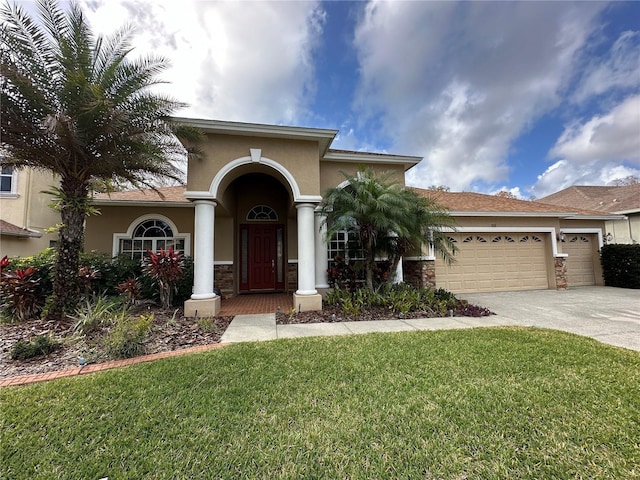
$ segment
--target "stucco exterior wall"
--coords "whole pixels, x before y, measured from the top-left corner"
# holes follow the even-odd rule
[[[341,172],[345,172],[352,175],[356,173],[361,165],[356,163],[348,162],[322,161],[320,164],[320,184],[321,194],[325,192],[328,188],[336,187],[346,180]],[[396,164],[387,164],[381,163],[379,164],[370,164],[365,166],[372,168],[375,173],[394,172],[396,181],[405,185],[404,166]]]
[[[209,134],[200,145],[203,155],[203,159],[189,159],[188,169],[187,190],[192,191],[208,191],[217,172],[228,163],[239,158],[250,156],[250,148],[261,149],[262,157],[270,159],[279,163],[291,173],[296,180],[301,194],[306,195],[320,195],[319,174],[319,147],[317,142],[298,140],[266,138],[216,134]],[[236,177],[232,174],[230,180]]]
[[[152,207],[104,206],[100,207],[101,214],[88,217],[86,224],[85,251],[94,250],[112,255],[114,233],[125,234],[131,224],[144,215],[161,215],[170,219],[179,231],[174,233],[182,234],[187,233],[191,234],[190,251],[193,252],[194,211],[193,206],[189,205],[185,207]]]
[[[57,240],[57,233],[45,233],[45,230],[56,226],[60,221],[60,214],[48,206],[54,198],[41,192],[50,190],[59,183],[59,179],[50,173],[28,169],[23,169],[18,171],[14,177],[17,184],[15,194],[0,194],[0,218],[12,224],[25,229],[37,231],[42,233],[42,237],[21,238],[4,235],[0,237],[0,257],[6,255],[11,257],[32,255],[41,251],[50,246],[50,242]]]
[[[629,244],[640,242],[640,213],[636,213],[632,214],[628,214],[626,220],[610,221],[606,222],[606,233],[611,233],[614,238],[614,243]]]

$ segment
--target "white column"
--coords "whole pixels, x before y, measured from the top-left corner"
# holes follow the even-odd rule
[[[297,212],[298,250],[298,286],[297,295],[314,295],[318,293],[315,287],[315,261],[314,257],[315,249],[314,220],[314,213],[315,205],[308,203],[296,204]]]
[[[193,292],[190,299],[199,300],[213,298],[217,295],[213,292],[214,284],[214,234],[215,212],[216,202],[212,200],[195,200],[195,227],[194,250],[194,279]]]
[[[398,284],[404,281],[403,276],[403,259],[401,256],[400,259],[397,265],[396,270],[394,274],[394,278],[393,283]]]
[[[322,288],[320,289],[329,288],[327,273],[328,263],[328,246],[325,240],[326,228],[326,224],[325,222],[326,216],[316,213],[314,217],[315,221],[315,227],[314,231],[315,235],[315,289]]]

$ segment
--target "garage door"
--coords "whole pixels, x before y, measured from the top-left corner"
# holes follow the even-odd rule
[[[455,293],[537,289],[548,289],[546,253],[546,242],[544,234],[517,234],[507,233],[485,234],[481,233],[467,234],[456,233],[449,236],[459,249],[455,257],[457,261],[450,266],[440,259],[436,261],[436,285]]]
[[[594,255],[597,249],[595,244],[596,240],[595,235],[585,234],[567,234],[562,244],[563,253],[568,254],[567,263],[568,286],[580,286],[595,285],[594,260]]]

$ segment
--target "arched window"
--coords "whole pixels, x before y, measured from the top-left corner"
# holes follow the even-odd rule
[[[247,215],[247,221],[277,221],[278,217],[277,213],[270,207],[266,205],[257,205],[250,210]]]
[[[140,259],[146,254],[147,250],[156,251],[163,249],[167,250],[172,247],[174,251],[185,254],[185,236],[177,236],[172,227],[166,222],[157,218],[142,220],[134,229],[130,238],[120,238],[119,243],[119,254],[130,256],[133,259]]]

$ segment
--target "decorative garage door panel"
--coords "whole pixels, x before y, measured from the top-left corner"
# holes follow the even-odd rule
[[[471,292],[539,289],[548,289],[546,253],[546,242],[543,234],[491,234],[475,233],[471,234],[457,233],[450,236],[459,250],[455,257],[457,261],[449,266],[441,259],[436,260],[436,285],[456,293]]]
[[[594,259],[596,236],[589,234],[567,234],[562,244],[563,253],[568,254],[567,263],[567,269],[568,283],[569,287],[576,286],[580,286],[595,285]]]

